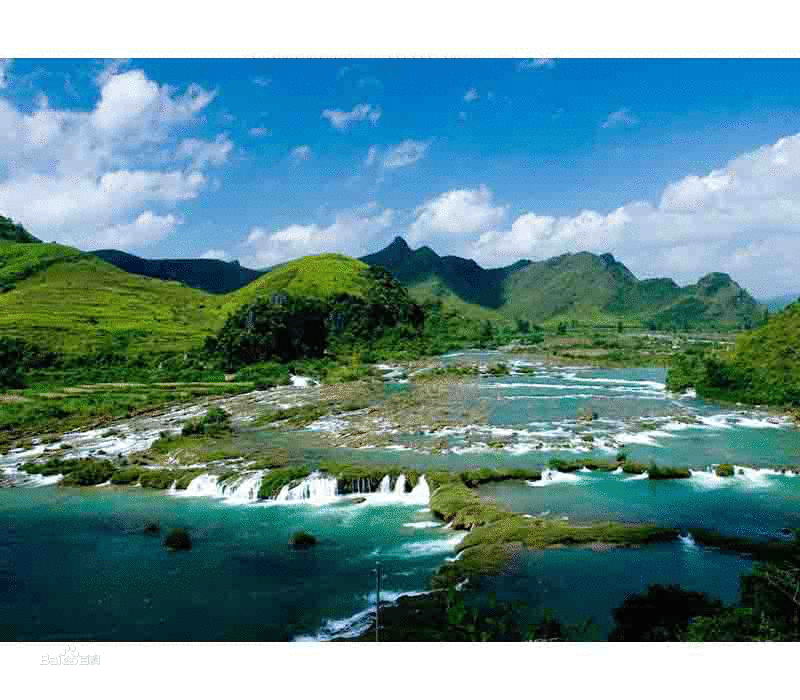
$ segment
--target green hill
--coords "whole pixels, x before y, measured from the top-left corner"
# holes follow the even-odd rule
[[[228,315],[243,305],[279,293],[300,297],[328,298],[342,293],[363,298],[375,283],[367,274],[368,266],[358,260],[335,254],[304,257],[277,267],[242,288],[227,294],[212,294],[180,284],[125,272],[94,255],[56,244],[0,242],[0,289],[7,289],[0,296],[0,335],[24,338],[49,349],[70,352],[82,352],[102,350],[128,351],[133,354],[151,351],[184,350],[202,345],[205,338],[220,329]]]
[[[426,246],[413,251],[401,237],[396,237],[392,243],[380,251],[360,259],[370,265],[380,265],[391,271],[394,276],[411,290],[432,290],[437,297],[445,297],[450,294],[468,305],[497,309],[504,304],[503,283],[512,272],[527,265],[530,261],[521,261],[509,267],[486,270],[473,261],[453,256],[440,257],[430,248]]]
[[[0,241],[10,241],[24,243],[39,243],[40,240],[31,235],[23,226],[17,223],[13,222],[10,218],[0,215]]]
[[[128,347],[132,351],[187,349],[197,345],[221,324],[220,313],[214,296],[181,285],[129,274],[93,256],[67,247],[47,244],[0,243],[0,280],[14,279],[14,287],[0,295],[0,335],[20,337],[33,341],[47,348],[69,352]]]
[[[667,378],[667,388],[677,391],[693,386],[699,395],[711,398],[756,404],[800,406],[800,302],[796,302],[770,318],[768,322],[756,330],[740,334],[732,351],[716,355],[708,355],[699,350],[676,356]]]
[[[111,264],[129,273],[170,281],[177,281],[194,288],[217,294],[224,294],[241,288],[263,275],[265,271],[257,271],[243,267],[237,262],[209,259],[145,259],[117,250],[96,250],[93,254]]]
[[[680,287],[670,279],[639,280],[610,254],[596,255],[586,252],[563,255],[537,262],[522,260],[504,268],[484,269],[473,261],[453,256],[440,257],[430,248],[411,249],[399,236],[388,246],[377,253],[362,258],[365,262],[384,266],[406,285],[414,298],[422,302],[438,298],[448,306],[474,312],[480,307],[485,318],[525,319],[536,323],[578,320],[611,325],[619,320],[648,325],[652,328],[690,328],[694,327],[739,328],[754,326],[762,320],[765,309],[724,273],[712,273],[694,285]]]
[[[369,278],[364,274],[368,268],[367,264],[340,254],[324,254],[312,256],[306,256],[276,267],[244,287],[221,298],[223,313],[227,314],[244,304],[278,293],[285,293],[292,296],[326,298],[339,294],[347,294],[357,297],[365,297],[370,284]]]

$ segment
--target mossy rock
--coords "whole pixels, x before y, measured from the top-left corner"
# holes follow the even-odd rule
[[[734,476],[734,469],[733,465],[729,464],[721,464],[716,467],[715,472],[717,476],[722,477],[730,477]]]
[[[685,479],[691,476],[689,469],[685,467],[661,467],[651,466],[647,471],[649,479],[654,480]]]
[[[317,545],[318,541],[317,538],[310,534],[303,531],[297,531],[291,537],[289,543],[292,548],[296,550],[305,550]]]
[[[170,530],[170,532],[164,540],[164,546],[171,551],[182,551],[191,550],[192,546],[191,538],[186,530],[182,528]]]

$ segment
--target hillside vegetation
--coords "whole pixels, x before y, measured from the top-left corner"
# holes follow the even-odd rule
[[[96,258],[65,247],[42,244],[0,244],[0,258],[4,263],[0,275],[16,275],[13,288],[0,295],[0,335],[21,337],[53,350],[68,352],[86,352],[92,350],[131,350],[138,353],[154,350],[183,350],[201,344],[204,338],[219,327],[220,315],[213,298],[207,294],[181,285],[128,274]],[[8,246],[16,248],[9,255]]]
[[[7,217],[0,215],[0,241],[9,241],[25,243],[38,243],[40,241],[29,233],[21,224],[15,222]]]
[[[724,273],[711,273],[693,285],[681,287],[669,279],[639,280],[610,254],[596,255],[586,252],[563,255],[537,262],[522,260],[504,268],[484,269],[471,260],[450,256],[441,257],[428,247],[413,250],[399,237],[383,250],[362,258],[365,262],[384,266],[408,287],[413,297],[419,301],[441,300],[448,308],[482,309],[482,319],[522,319],[530,322],[554,324],[574,320],[612,326],[621,320],[647,326],[652,329],[683,330],[700,327],[729,329],[755,327],[763,318],[765,309]]]
[[[712,354],[697,350],[677,356],[668,374],[667,385],[671,390],[679,391],[693,386],[701,396],[739,402],[799,407],[800,403],[800,303],[795,303],[771,318],[764,326],[741,335],[731,352]]]
[[[96,250],[92,254],[129,273],[170,281],[177,281],[194,288],[216,294],[223,294],[240,289],[262,275],[263,271],[252,270],[242,266],[237,262],[227,262],[222,260],[208,259],[145,259],[117,250]]]

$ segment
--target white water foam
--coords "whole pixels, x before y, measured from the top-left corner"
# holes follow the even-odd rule
[[[412,557],[425,557],[450,552],[465,538],[468,533],[464,531],[447,538],[440,538],[417,542],[410,542],[403,545],[397,550],[394,551],[396,555],[403,558]]]
[[[639,474],[627,477],[622,481],[628,481],[641,480],[648,479],[648,474],[649,473],[646,472]]]
[[[547,469],[542,472],[541,479],[537,481],[528,481],[527,483],[532,486],[537,487],[558,484],[578,484],[583,478],[573,473],[565,473],[555,470]]]

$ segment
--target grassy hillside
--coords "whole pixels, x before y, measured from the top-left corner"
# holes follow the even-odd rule
[[[240,266],[237,262],[227,262],[222,260],[204,259],[145,259],[117,250],[99,250],[92,253],[98,257],[126,272],[169,281],[177,281],[194,288],[217,294],[223,294],[240,289],[265,273]]]
[[[693,386],[701,396],[745,403],[800,406],[800,301],[772,317],[764,326],[739,336],[733,350],[716,356],[705,355],[699,352],[688,353],[677,357],[668,375],[667,384],[670,389],[679,390]]]
[[[1,244],[0,259],[6,261],[0,272],[5,277],[5,270],[28,271],[15,288],[0,295],[0,335],[23,337],[48,348],[70,352],[130,347],[131,351],[187,349],[202,343],[204,337],[216,330],[222,322],[215,298],[208,294],[181,285],[128,274],[99,259],[65,247],[40,244]]]
[[[79,250],[55,244],[23,244],[0,240],[0,293],[9,291],[22,281],[58,261],[77,260],[85,255]]]
[[[306,296],[324,299],[339,294],[349,294],[356,297],[364,297],[370,284],[364,273],[369,267],[365,263],[340,254],[324,254],[315,256],[306,256],[277,267],[243,288],[222,297],[222,310],[224,314],[231,313],[243,304],[252,302],[259,298],[264,298],[278,292],[284,292],[292,296]]]
[[[180,284],[128,273],[92,255],[60,245],[0,242],[0,288],[8,290],[0,295],[0,335],[24,338],[49,349],[68,352],[121,351],[127,349],[132,354],[154,351],[184,350],[201,346],[205,338],[220,329],[228,315],[243,305],[279,292],[299,297],[327,298],[341,293],[364,298],[372,283],[366,274],[368,266],[362,262],[336,254],[305,257],[275,268],[243,288],[224,295],[215,295]]]

